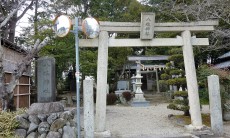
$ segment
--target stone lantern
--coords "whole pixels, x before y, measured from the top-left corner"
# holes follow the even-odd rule
[[[131,77],[132,91],[135,92],[136,92],[136,84],[135,86],[136,82],[136,77],[133,73],[133,76]]]
[[[142,76],[141,75],[139,70],[137,70],[137,73],[135,77],[136,79],[135,87],[136,85],[135,97],[134,97],[132,102],[131,105],[133,106],[140,107],[149,106],[149,101],[146,101],[143,95],[143,93],[141,89],[142,84],[141,79],[144,77]]]
[[[136,80],[135,86],[136,84],[136,89],[135,94],[142,94],[143,96],[143,93],[141,89],[142,84],[141,80],[143,77],[142,75],[141,77],[140,71],[137,71],[137,75],[135,76]]]

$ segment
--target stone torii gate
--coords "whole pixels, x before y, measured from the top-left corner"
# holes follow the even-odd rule
[[[190,23],[182,22],[155,23],[155,13],[142,13],[141,18],[141,23],[135,22],[100,22],[100,30],[99,38],[95,39],[80,39],[79,44],[80,47],[98,47],[98,54],[97,77],[97,90],[96,109],[95,128],[95,132],[101,133],[105,132],[106,112],[106,95],[107,77],[108,55],[108,47],[144,47],[148,46],[151,47],[178,46],[182,46],[186,76],[188,93],[191,118],[191,127],[194,128],[198,128],[198,129],[202,127],[202,122],[200,110],[200,105],[198,91],[198,87],[196,74],[195,63],[194,65],[193,45],[202,46],[210,44],[208,38],[201,38],[191,37],[191,32],[202,32],[213,31],[215,25],[218,25],[218,21],[208,21],[188,22]],[[109,38],[109,33],[137,33],[140,32],[140,39],[119,39]],[[181,32],[181,36],[177,36],[176,38],[153,38],[154,34],[160,32]]]

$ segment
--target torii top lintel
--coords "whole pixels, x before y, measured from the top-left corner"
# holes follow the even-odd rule
[[[175,22],[159,23],[155,23],[155,14],[150,12],[145,12],[141,14],[141,23],[139,22],[115,22],[101,21],[99,22],[100,26],[100,28],[102,31],[106,31],[110,32],[119,33],[119,32],[126,33],[124,32],[131,33],[139,32],[143,29],[146,29],[147,26],[151,27],[153,27],[149,29],[153,29],[154,32],[180,32],[185,30],[189,30],[193,32],[196,32],[213,31],[215,26],[219,24],[218,20],[199,21],[195,22]]]
[[[101,21],[99,22],[100,26],[100,30],[112,33],[136,33],[140,32],[140,34],[144,34],[145,35],[147,34],[147,38],[140,37],[142,38],[138,39],[117,39],[109,38],[108,42],[108,46],[111,47],[135,47],[156,46],[182,46],[184,42],[183,41],[182,37],[178,36],[175,38],[154,38],[153,40],[153,36],[152,36],[154,32],[182,32],[188,30],[186,31],[197,32],[204,32],[213,31],[215,26],[219,24],[218,20],[199,21],[195,22],[175,22],[159,23],[155,23],[155,14],[153,13],[142,13],[142,22],[113,22]],[[80,47],[98,47],[98,39],[80,39],[79,44]],[[191,40],[192,45],[209,45],[209,43],[208,38],[200,38],[192,37]],[[147,39],[149,41],[142,41],[143,39]],[[151,32],[151,36],[147,33]],[[148,31],[145,30],[150,30]]]
[[[218,25],[219,22],[216,20],[208,20],[210,21],[204,21],[192,22],[186,23],[188,22],[176,22],[158,23],[154,23],[154,31],[157,32],[181,32],[185,30],[189,30],[193,32],[197,32],[212,31],[214,30],[214,26]],[[141,23],[137,22],[136,23],[132,22],[113,22],[103,21],[99,21],[101,31],[105,31],[117,33],[122,33],[127,32],[131,33],[131,32],[135,33],[136,32],[140,32],[140,29]]]

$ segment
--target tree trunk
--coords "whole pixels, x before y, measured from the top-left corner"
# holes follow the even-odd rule
[[[17,14],[15,14],[11,19],[9,22],[9,35],[8,40],[14,43],[15,33],[16,26],[17,20]]]
[[[32,7],[33,3],[34,0],[31,0],[30,4],[22,11],[21,16],[20,14],[17,18],[17,12],[20,7],[27,1],[23,0],[18,3],[18,1],[12,1],[5,5],[8,8],[13,6],[10,4],[15,4],[14,9],[7,9],[9,13],[3,17],[4,20],[0,22],[0,98],[2,101],[2,106],[3,110],[6,110],[10,108],[12,109],[13,101],[13,91],[17,83],[24,72],[28,66],[31,62],[35,54],[37,54],[39,50],[49,42],[49,38],[48,37],[46,38],[39,44],[40,41],[37,41],[34,46],[34,49],[31,50],[29,54],[25,57],[25,61],[24,59],[20,65],[19,63],[18,69],[15,70],[18,71],[14,73],[10,82],[8,86],[5,85],[5,72],[3,68],[3,58],[4,52],[1,43],[1,35],[3,34],[5,38],[7,38],[12,42],[14,42],[16,24],[18,20],[20,20],[28,10]]]

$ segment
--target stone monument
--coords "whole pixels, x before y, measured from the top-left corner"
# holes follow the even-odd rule
[[[56,90],[55,83],[56,85],[55,74],[55,59],[52,57],[42,57],[37,60],[37,101],[43,103],[47,102],[51,102],[55,101],[56,97]]]

